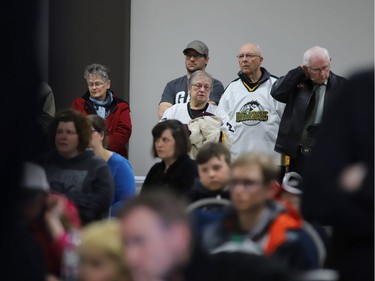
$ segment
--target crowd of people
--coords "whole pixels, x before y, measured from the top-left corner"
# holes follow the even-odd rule
[[[202,41],[196,40],[189,43],[183,51],[187,74],[167,83],[159,104],[159,121],[152,128],[152,155],[160,161],[150,167],[140,191],[137,194],[131,161],[128,157],[128,146],[132,130],[129,104],[112,91],[108,67],[97,63],[87,66],[83,72],[88,90],[83,96],[74,100],[71,107],[55,112],[52,90],[43,83],[43,94],[39,103],[40,128],[46,138],[43,154],[32,162],[24,163],[21,187],[20,214],[22,224],[32,233],[40,248],[43,273],[47,280],[66,280],[64,250],[71,245],[74,231],[78,231],[80,243],[76,245],[75,280],[87,281],[238,280],[288,280],[293,281],[316,280],[373,280],[374,193],[373,166],[374,99],[373,70],[348,79],[331,72],[331,58],[327,49],[317,46],[310,48],[303,54],[302,63],[278,79],[262,66],[263,58],[261,49],[257,44],[247,43],[241,46],[237,55],[239,67],[238,77],[226,86],[205,71],[209,58],[209,49]],[[313,271],[319,279],[308,279]]]

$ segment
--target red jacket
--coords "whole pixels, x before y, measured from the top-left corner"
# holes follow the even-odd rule
[[[108,149],[112,151],[116,152],[123,156],[127,158],[127,147],[132,130],[132,127],[130,115],[130,110],[129,106],[127,102],[117,97],[113,96],[113,100],[109,107],[110,112],[106,120],[108,135]],[[72,108],[77,110],[81,112],[86,115],[97,114],[92,101],[89,98],[90,94],[87,91],[83,96],[74,100],[72,104]]]

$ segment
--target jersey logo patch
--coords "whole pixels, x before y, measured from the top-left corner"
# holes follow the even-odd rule
[[[189,101],[190,101],[190,95],[186,94],[185,91],[181,91],[177,93],[176,92],[175,101],[176,104],[181,103],[185,103]]]
[[[265,111],[258,101],[254,100],[251,101],[243,105],[239,112],[236,112],[236,122],[241,122],[245,125],[250,126],[255,126],[259,124],[260,122],[264,122],[268,121],[268,111]]]

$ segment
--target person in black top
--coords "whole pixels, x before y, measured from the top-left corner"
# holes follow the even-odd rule
[[[348,81],[348,86],[339,93],[332,106],[328,109],[318,136],[315,148],[308,163],[309,168],[305,174],[302,198],[302,213],[306,219],[332,227],[332,234],[330,246],[328,250],[326,267],[339,271],[340,281],[361,280],[374,280],[374,68],[370,69],[363,69],[352,74]]]
[[[307,160],[315,144],[317,132],[322,122],[322,117],[325,116],[327,107],[333,102],[335,97],[339,94],[341,89],[345,88],[347,80],[343,77],[337,75],[331,71],[331,58],[327,49],[317,46],[307,49],[303,56],[303,64],[291,70],[284,76],[280,78],[273,84],[271,92],[272,97],[278,101],[286,104],[282,117],[274,150],[284,155],[284,164],[287,171],[294,171],[298,173],[303,177],[304,167]]]
[[[149,171],[142,186],[141,193],[151,189],[168,189],[180,195],[186,196],[193,184],[194,179],[198,177],[197,167],[195,161],[190,158],[188,154],[191,145],[186,127],[178,120],[171,119],[157,123],[152,130],[153,140],[153,151],[154,157],[159,157],[161,161],[153,165]]]
[[[289,280],[287,270],[281,263],[276,264],[265,257],[236,252],[228,252],[211,255],[203,246],[192,230],[186,210],[186,202],[172,193],[161,190],[141,194],[127,202],[119,213],[120,233],[125,255],[126,266],[130,269],[132,280],[139,281],[154,280],[183,281],[208,281],[212,280],[219,281],[229,280],[233,281],[252,280],[265,281],[274,280],[285,281]]]

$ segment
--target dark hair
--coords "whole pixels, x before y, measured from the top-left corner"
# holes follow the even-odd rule
[[[76,110],[68,108],[57,113],[49,128],[49,135],[50,141],[53,147],[55,147],[55,140],[57,128],[60,122],[73,122],[75,127],[76,132],[78,136],[79,141],[77,149],[81,154],[89,145],[91,137],[91,125],[88,119],[80,112]]]
[[[157,139],[161,137],[162,134],[165,130],[170,129],[173,137],[175,141],[175,154],[174,156],[177,160],[181,156],[187,154],[191,150],[191,145],[187,130],[184,124],[177,120],[173,119],[162,121],[156,124],[152,130],[153,140],[153,144],[152,149],[154,157],[158,157],[155,147],[155,143]]]
[[[92,127],[99,133],[103,133],[104,135],[103,143],[103,147],[107,147],[108,142],[107,140],[108,134],[106,126],[106,122],[105,119],[95,114],[90,114],[92,115],[88,115],[87,117],[91,123]]]
[[[187,206],[187,202],[181,197],[176,196],[175,194],[170,191],[164,190],[153,190],[151,191],[146,191],[128,201],[127,202],[118,213],[118,218],[123,218],[130,214],[133,210],[142,207],[146,208],[157,214],[161,221],[164,225],[168,226],[176,222],[189,222],[188,216],[186,210]]]
[[[264,184],[268,184],[272,181],[277,179],[279,172],[279,167],[275,164],[275,160],[272,156],[264,154],[248,152],[241,155],[236,159],[232,162],[231,169],[238,167],[249,166],[258,166],[261,170]]]
[[[209,142],[205,144],[200,148],[199,149],[195,159],[197,164],[203,164],[207,162],[211,159],[215,157],[219,158],[224,155],[225,162],[229,165],[231,164],[231,155],[229,149],[226,147],[221,143],[211,142]]]

